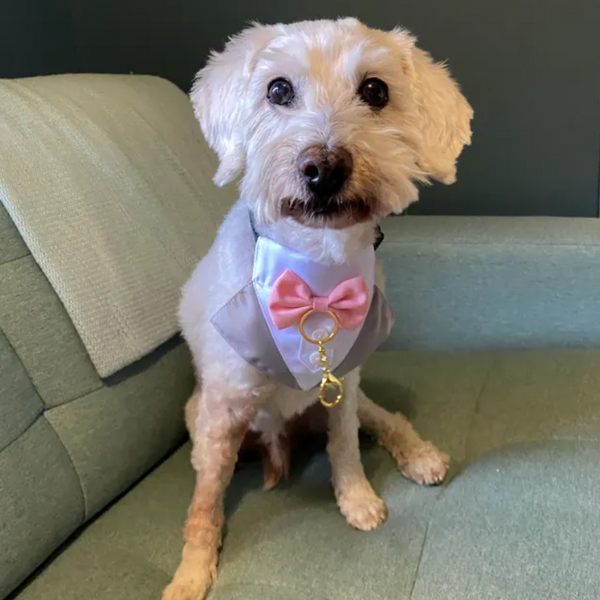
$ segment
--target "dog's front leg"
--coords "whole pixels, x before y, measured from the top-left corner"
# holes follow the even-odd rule
[[[239,449],[250,424],[260,405],[261,399],[258,392],[246,395],[230,389],[225,391],[222,385],[210,386],[205,383],[204,388],[199,395],[193,440],[192,462],[197,475],[196,485],[184,533],[185,541],[181,562],[170,585],[164,591],[162,600],[200,600],[204,599],[216,574],[218,551],[221,541],[221,533],[224,522],[223,499],[225,490],[233,474]]]
[[[374,436],[380,444],[390,452],[404,476],[419,483],[429,485],[438,484],[443,481],[449,466],[449,457],[438,449],[430,442],[422,440],[410,423],[401,413],[391,413],[374,403],[362,390],[358,390],[358,415],[361,427]]]
[[[350,524],[356,528],[365,531],[372,530],[385,520],[387,515],[386,505],[375,493],[365,475],[360,456],[359,439],[359,422],[357,412],[360,375],[358,369],[344,377],[344,399],[336,406],[328,409],[328,418],[329,436],[327,448],[332,468],[332,480],[338,504],[342,513]]]

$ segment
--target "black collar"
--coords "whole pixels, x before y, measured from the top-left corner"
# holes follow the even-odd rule
[[[375,240],[373,246],[376,251],[384,240],[385,235],[378,224],[375,229]],[[249,211],[249,216],[251,228],[256,242],[257,238],[258,240],[259,235],[256,229],[255,225],[254,216],[252,212],[253,211]]]

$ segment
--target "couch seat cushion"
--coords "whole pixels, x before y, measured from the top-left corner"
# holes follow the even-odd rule
[[[403,479],[387,453],[366,440],[363,454],[368,476],[391,509],[388,523],[369,534],[353,531],[338,513],[329,484],[329,466],[321,446],[300,449],[290,480],[269,493],[260,492],[261,472],[257,463],[242,463],[227,496],[228,523],[218,580],[210,596],[211,600],[530,600],[596,599],[600,583],[600,548],[597,533],[600,527],[600,440],[600,351],[522,351],[454,355],[378,354],[365,369],[364,385],[369,394],[390,408],[406,412],[424,436],[436,442],[455,459],[448,481],[440,488],[422,488]],[[18,595],[18,600],[144,600],[157,599],[176,568],[182,545],[181,532],[194,481],[187,444],[99,517],[76,538]]]

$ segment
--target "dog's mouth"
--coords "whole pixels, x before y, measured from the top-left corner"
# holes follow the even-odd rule
[[[284,199],[281,205],[281,212],[283,217],[290,217],[300,224],[315,228],[322,228],[327,227],[337,229],[342,229],[369,220],[373,214],[373,203],[361,198],[338,198],[334,197],[326,199],[314,199],[302,200],[294,198]]]

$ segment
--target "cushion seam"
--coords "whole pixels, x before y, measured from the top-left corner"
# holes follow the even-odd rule
[[[93,389],[86,390],[83,395],[68,398],[56,405],[48,405],[40,391],[37,387],[29,371],[14,345],[9,338],[4,329],[0,326],[0,331],[6,340],[9,346],[17,357],[27,375],[30,382],[35,391],[42,406],[42,413],[50,409],[70,403],[97,391],[105,387],[101,378],[99,385]],[[39,266],[31,254],[31,252],[25,255],[5,262],[0,264],[0,269],[5,265],[27,258],[32,258],[39,269]],[[65,311],[64,305],[57,295],[58,300]],[[89,358],[89,354],[84,346],[84,351]],[[78,333],[74,327],[77,336],[81,339]],[[42,273],[45,279],[49,282],[43,272]],[[50,286],[54,293],[56,293],[52,287]]]
[[[36,393],[39,401],[42,407],[42,413],[45,409],[46,405],[40,392],[32,378],[30,373],[18,352],[7,334],[0,324],[0,332],[6,340],[9,347],[13,352],[17,358],[29,380],[32,387]]]
[[[497,360],[492,356],[491,362],[478,394],[476,401],[466,433],[463,451],[463,461],[469,461],[468,453],[470,446],[475,420],[479,412],[481,405],[481,401],[486,390]]]
[[[51,421],[43,415],[46,421],[52,429],[61,444],[77,478],[81,495],[81,499],[83,508],[83,519],[81,525],[82,525],[86,522],[88,515],[88,509],[86,496],[84,491],[82,479],[71,454],[67,446]]]
[[[101,382],[99,386],[92,389],[86,391],[81,395],[66,399],[58,404],[50,406],[46,405],[45,411],[52,411],[82,399],[86,398],[91,395],[103,389],[106,386]]]
[[[433,507],[432,507],[426,524],[425,531],[423,536],[423,540],[419,554],[418,560],[411,586],[408,598],[411,600],[413,599],[414,592],[419,575],[428,535],[433,511]],[[433,506],[438,502],[440,494],[434,503]]]
[[[84,522],[87,515],[87,505],[86,498],[84,493],[82,480],[80,475],[76,468],[70,453],[64,442],[54,427],[44,415],[47,409],[46,405],[26,366],[7,335],[0,324],[0,332],[7,341],[7,343],[12,350],[19,361],[33,388],[36,393],[41,406],[40,412],[34,421],[17,437],[10,443],[3,450],[19,439],[36,423],[39,418],[44,418],[55,433],[58,439],[62,445],[68,457],[78,481],[82,499]]]
[[[37,422],[41,418],[45,418],[42,410],[25,429],[17,436],[5,445],[2,447],[0,447],[0,454],[7,450],[15,443],[23,437]]]
[[[39,391],[36,386],[30,374],[21,358],[10,339],[6,334],[1,325],[0,326],[0,333],[6,341],[8,346],[19,362],[32,388],[36,395],[39,406],[34,418],[18,435],[5,445],[0,447],[0,452],[2,452],[11,446],[16,441],[22,437],[37,421],[44,413],[46,406]]]
[[[44,411],[42,407],[35,415],[31,422],[21,431],[16,436],[3,446],[0,445],[0,453],[1,453],[8,449],[15,442],[28,432],[31,427],[36,423],[38,419],[44,415]]]
[[[10,264],[19,260],[21,260],[30,256],[32,256],[31,255],[28,251],[27,253],[4,261],[0,263],[0,267],[4,266],[5,265]]]

